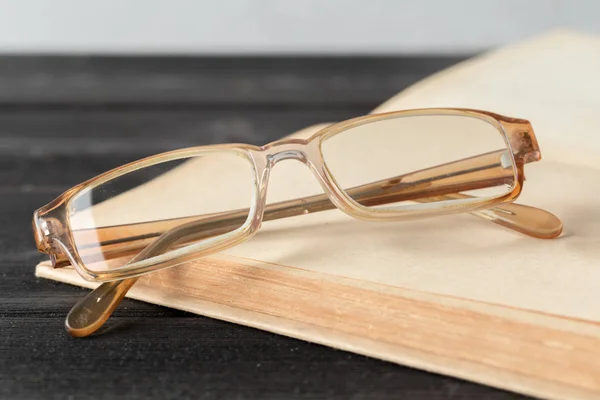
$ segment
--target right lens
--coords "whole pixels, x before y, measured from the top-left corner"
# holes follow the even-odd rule
[[[393,116],[364,123],[336,134],[323,142],[321,148],[325,163],[336,182],[353,200],[364,206],[384,211],[427,209],[438,206],[445,207],[454,203],[479,202],[510,193],[515,186],[515,170],[512,157],[503,133],[495,126],[486,120],[467,115],[442,115]]]
[[[69,205],[70,222],[75,246],[81,259],[88,269],[97,272],[111,270],[122,266],[163,233],[175,231],[186,225],[186,234],[173,247],[195,243],[203,239],[221,236],[242,226],[247,219],[255,193],[255,174],[253,164],[242,151],[212,151],[195,156],[165,161],[131,171],[76,195]]]

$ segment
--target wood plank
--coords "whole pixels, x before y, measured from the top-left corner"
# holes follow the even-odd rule
[[[35,110],[21,109],[10,111],[0,111],[0,192],[17,191],[49,191],[57,194],[61,191],[108,170],[147,156],[180,148],[224,142],[241,142],[261,145],[280,138],[303,127],[326,121],[337,121],[368,112],[368,109],[349,107],[348,109],[330,108],[307,110],[234,109],[230,110],[178,109],[138,110],[101,110],[77,109]]]
[[[375,399],[417,398],[436,399],[485,398],[499,400],[525,398],[517,395],[454,379],[398,366],[370,358],[215,320],[180,313],[160,317],[160,306],[151,313],[117,317],[105,335],[82,341],[72,340],[63,333],[62,320],[51,313],[40,316],[24,315],[0,319],[0,329],[3,333],[0,345],[1,397],[34,399],[63,398],[119,398],[136,399],[227,398],[256,399],[260,398],[311,399],[319,398],[344,399],[361,397]],[[128,305],[141,303],[132,301]]]
[[[345,57],[337,58],[315,57],[103,57],[60,56],[1,56],[0,61],[0,104],[102,106],[108,104],[134,105],[169,104],[203,104],[207,105],[260,104],[278,107],[288,105],[313,107],[337,104],[365,104],[377,102],[392,95],[413,82],[464,59],[464,57]]]
[[[143,156],[184,147],[227,142],[240,142],[261,145],[280,138],[306,126],[329,121],[339,121],[369,112],[369,107],[347,107],[304,110],[276,110],[265,108],[230,108],[214,109],[196,108],[144,110],[130,110],[124,109],[104,110],[74,109],[30,110],[26,109],[0,110],[0,154],[17,155],[24,157],[35,157],[55,155],[93,155],[104,156],[113,154]]]

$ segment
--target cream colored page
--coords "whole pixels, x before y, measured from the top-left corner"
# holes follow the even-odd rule
[[[423,80],[389,100],[377,108],[376,113],[402,109],[428,107],[461,107],[482,109],[513,117],[525,118],[532,122],[545,159],[591,166],[600,167],[600,65],[600,37],[560,30],[480,56],[457,65]]]

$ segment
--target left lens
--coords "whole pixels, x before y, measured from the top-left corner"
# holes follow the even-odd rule
[[[255,174],[253,164],[244,151],[209,151],[202,154],[153,163],[117,176],[105,182],[80,193],[73,198],[68,207],[73,240],[78,254],[87,268],[97,273],[122,267],[144,248],[166,232],[181,232],[181,239],[171,245],[167,253],[175,248],[196,243],[204,239],[221,237],[241,227],[247,220],[255,194]]]

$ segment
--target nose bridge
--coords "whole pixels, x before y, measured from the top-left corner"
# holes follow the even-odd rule
[[[311,143],[307,143],[303,141],[296,141],[289,143],[283,143],[279,144],[275,143],[264,149],[267,153],[267,158],[271,166],[272,166],[280,161],[291,159],[297,160],[303,162],[304,164],[308,164],[311,158],[311,154],[313,153],[313,146]]]

